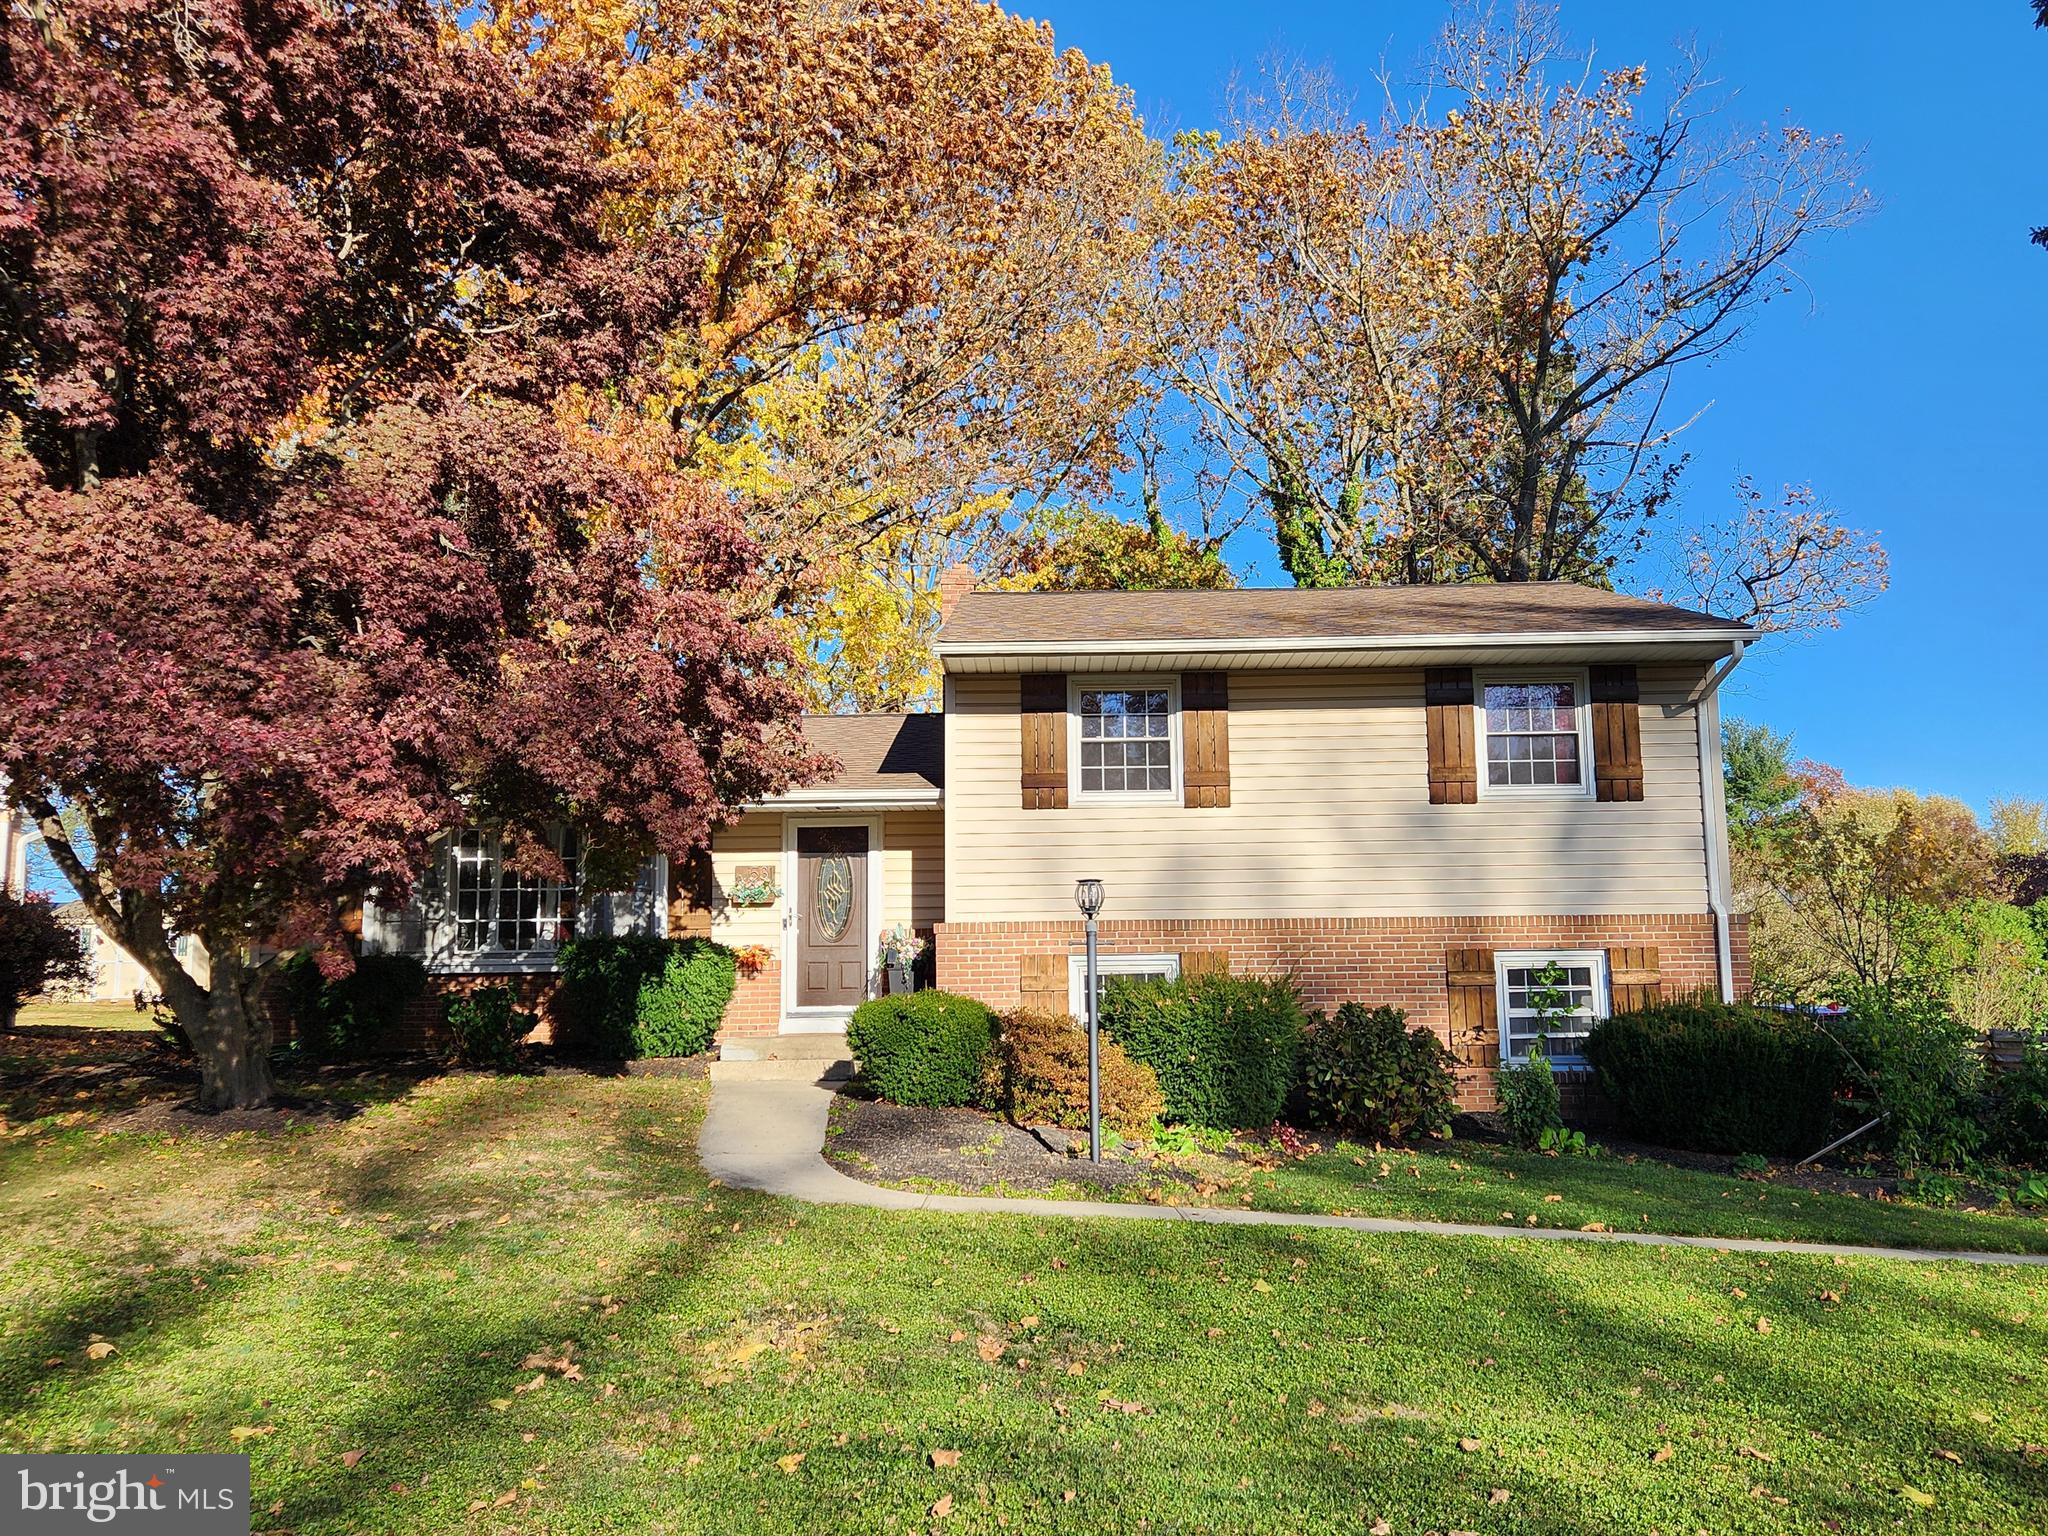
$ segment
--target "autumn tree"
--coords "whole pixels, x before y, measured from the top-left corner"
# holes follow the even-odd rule
[[[658,245],[621,239],[613,221],[621,184],[589,133],[605,81],[592,69],[504,49],[436,0],[377,0],[342,8],[295,0],[59,0],[11,10],[0,33],[0,155],[10,196],[0,219],[0,548],[0,769],[91,914],[149,971],[197,1051],[206,1107],[259,1104],[269,1096],[268,1027],[254,1003],[260,946],[313,947],[344,968],[347,918],[369,892],[403,900],[439,835],[468,818],[503,826],[524,869],[560,874],[547,830],[571,822],[589,834],[599,871],[655,849],[687,853],[737,807],[815,769],[787,724],[797,704],[782,640],[744,618],[762,561],[730,492],[612,450],[578,401],[644,395],[666,339],[706,311],[704,231]],[[172,951],[175,933],[203,939],[213,967],[203,986]]]
[[[1269,506],[1281,561],[1299,583],[1568,580],[1603,582],[1644,544],[1676,486],[1674,382],[1741,339],[1768,301],[1791,291],[1795,257],[1823,233],[1854,220],[1866,205],[1843,145],[1790,124],[1748,132],[1727,123],[1698,60],[1683,56],[1661,89],[1640,64],[1602,70],[1568,56],[1545,12],[1521,11],[1508,23],[1462,17],[1447,30],[1435,54],[1433,95],[1357,123],[1323,84],[1287,76],[1247,103],[1227,134],[1181,139],[1145,314],[1163,352],[1166,381],[1201,411],[1204,446],[1236,468]]]
[[[1772,632],[1839,628],[1842,614],[1881,595],[1889,585],[1889,557],[1875,536],[1845,527],[1809,486],[1788,486],[1771,499],[1746,478],[1737,485],[1737,514],[1687,530],[1681,537],[1682,596],[1704,609]]]
[[[1137,344],[1123,307],[1144,247],[1139,215],[1157,190],[1161,159],[1108,70],[1054,44],[1050,29],[978,0],[534,0],[499,23],[516,46],[599,70],[606,83],[599,123],[610,162],[624,178],[612,215],[621,231],[651,247],[701,235],[708,301],[665,339],[661,383],[634,400],[592,400],[593,417],[645,458],[707,473],[745,495],[773,602],[799,635],[820,700],[901,698],[927,669],[932,574],[958,559],[992,559],[1019,509],[1107,501],[1124,458],[1117,430],[1138,395]]]
[[[20,1004],[55,988],[85,982],[92,976],[82,932],[60,920],[47,896],[35,892],[17,893],[0,884],[0,1031],[13,1029]]]

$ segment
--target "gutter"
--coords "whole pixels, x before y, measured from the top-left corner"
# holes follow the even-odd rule
[[[1715,931],[1719,991],[1723,1003],[1735,1002],[1730,915],[1731,881],[1724,781],[1720,763],[1721,730],[1718,693],[1722,684],[1744,657],[1745,641],[1737,638],[1730,654],[1683,703],[1670,707],[1673,713],[1689,708],[1695,710],[1706,843],[1708,909]]]
[[[1325,635],[1287,637],[1238,637],[1224,636],[1117,640],[1076,638],[1052,640],[940,641],[933,647],[938,658],[987,658],[1055,656],[1094,651],[1133,656],[1166,655],[1220,651],[1248,654],[1303,652],[1375,652],[1417,650],[1449,650],[1544,646],[1595,645],[1631,649],[1661,645],[1735,645],[1737,656],[1750,631],[1715,628],[1674,630],[1535,631],[1383,636]]]

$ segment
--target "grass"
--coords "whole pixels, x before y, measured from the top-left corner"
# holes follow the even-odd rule
[[[56,1026],[145,1031],[153,1030],[154,1026],[150,1013],[136,1010],[131,1002],[108,1002],[36,1000],[25,1004],[19,1010],[16,1021],[17,1027],[30,1028]]]
[[[2042,1527],[2048,1497],[2048,1271],[1435,1238],[812,1208],[708,1187],[693,1157],[704,1084],[672,1079],[460,1077],[396,1089],[346,1122],[201,1140],[96,1134],[89,1121],[0,1138],[0,1450],[245,1450],[253,1457],[257,1530],[303,1532],[1137,1531],[1455,1530],[1492,1533],[2012,1531]]]

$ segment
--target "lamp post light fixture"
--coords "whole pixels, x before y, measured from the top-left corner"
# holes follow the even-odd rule
[[[1086,945],[1085,1006],[1088,1044],[1089,1106],[1089,1154],[1091,1162],[1101,1163],[1099,1099],[1099,997],[1097,943],[1097,918],[1104,901],[1104,885],[1099,879],[1081,879],[1076,884],[1076,902],[1085,919]]]

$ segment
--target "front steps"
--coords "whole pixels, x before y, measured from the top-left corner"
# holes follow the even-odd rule
[[[838,1032],[751,1037],[721,1043],[719,1059],[709,1065],[712,1080],[743,1081],[782,1080],[809,1081],[842,1081],[852,1076],[854,1066],[847,1052],[844,1034]]]

